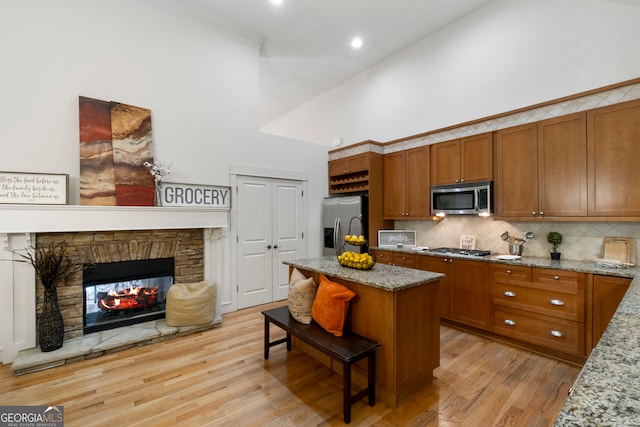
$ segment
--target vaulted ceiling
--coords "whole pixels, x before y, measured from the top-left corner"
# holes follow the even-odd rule
[[[277,7],[269,0],[166,0],[172,6],[193,14],[232,34],[260,44],[260,122],[265,124],[390,56],[483,6],[493,0],[284,0]],[[363,46],[356,50],[350,46],[351,39],[357,36],[362,38]]]

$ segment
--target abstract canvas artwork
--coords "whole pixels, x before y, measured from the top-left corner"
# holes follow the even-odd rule
[[[83,97],[79,97],[80,147],[80,205],[116,205],[113,166],[113,153],[111,129],[111,107],[109,102]]]
[[[79,101],[80,129],[80,205],[154,206],[155,184],[144,163],[153,161],[151,122],[151,110],[120,103],[104,101],[80,96]]]
[[[155,182],[144,163],[153,161],[151,123],[151,114],[150,110],[118,103],[111,103],[111,122],[116,200],[118,205],[122,206],[126,205],[153,206],[155,194]]]

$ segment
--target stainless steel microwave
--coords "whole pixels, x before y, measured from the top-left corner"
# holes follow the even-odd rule
[[[440,216],[451,215],[472,215],[489,216],[492,211],[492,182],[477,182],[479,183],[457,184],[431,187],[431,201],[432,215]]]

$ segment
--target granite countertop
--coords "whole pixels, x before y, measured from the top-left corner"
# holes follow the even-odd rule
[[[600,341],[589,357],[583,369],[573,385],[573,391],[567,399],[554,424],[555,427],[614,426],[625,426],[640,425],[640,276],[636,276],[637,268],[626,268],[614,269],[598,267],[591,261],[582,261],[568,260],[554,261],[545,258],[523,257],[519,260],[507,261],[498,259],[496,255],[480,257],[445,255],[427,251],[387,248],[376,249],[390,250],[451,258],[475,259],[481,261],[557,269],[612,276],[634,278],[627,292]]]
[[[600,341],[589,357],[582,371],[574,384],[572,393],[568,398],[555,422],[554,426],[625,426],[640,425],[640,277],[635,277]]]
[[[632,278],[636,276],[636,268],[632,267],[624,268],[606,268],[597,266],[593,261],[565,260],[554,261],[549,258],[533,257],[522,257],[516,260],[507,260],[499,258],[500,254],[495,254],[487,256],[474,256],[450,254],[444,254],[428,250],[414,250],[406,248],[375,247],[371,249],[398,252],[409,254],[415,254],[419,256],[430,256],[446,258],[455,258],[480,261],[485,262],[527,266],[534,267],[549,268],[586,273]]]
[[[443,277],[443,274],[377,263],[371,270],[360,270],[341,266],[337,261],[335,257],[321,257],[323,258],[301,259],[287,261],[283,261],[284,264],[298,268],[362,284],[387,291],[394,292],[436,281]]]

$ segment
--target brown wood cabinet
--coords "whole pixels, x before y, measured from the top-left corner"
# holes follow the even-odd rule
[[[490,301],[489,268],[488,263],[477,261],[471,261],[454,258],[450,258],[449,263],[450,318],[450,319],[473,327],[487,330],[491,330],[490,314]]]
[[[593,325],[592,340],[591,345],[593,349],[596,346],[613,316],[617,308],[628,289],[632,279],[619,277],[594,275],[593,280]]]
[[[378,262],[440,273],[446,275],[438,283],[438,305],[440,318],[492,332],[551,355],[578,363],[582,363],[599,341],[633,279],[619,277],[587,274],[573,271],[488,262],[375,249]]]
[[[586,113],[582,112],[498,131],[496,135],[496,164],[497,176],[495,190],[497,197],[497,212],[499,216],[508,217],[540,218],[545,217],[579,217],[587,215],[587,158],[586,135]]]
[[[586,307],[585,274],[571,271],[499,264],[491,264],[492,283],[491,288],[491,300],[494,312],[494,332],[509,337],[564,353],[581,356],[585,356],[585,317]]]
[[[417,262],[416,255],[412,254],[393,253],[393,259],[392,264],[397,266],[409,268],[417,268]]]
[[[410,268],[415,268],[426,271],[430,271],[445,274],[445,277],[440,280],[438,286],[438,302],[440,318],[450,318],[450,293],[449,288],[451,259],[447,258],[429,256],[377,249],[373,250],[376,257],[376,262],[385,264],[394,265]],[[460,268],[464,268],[461,264]]]
[[[636,100],[596,109],[587,112],[587,140],[588,150],[589,216],[618,216],[623,217],[640,216],[640,169],[638,162],[640,155],[640,100]]]
[[[496,212],[498,216],[507,217],[536,217],[538,213],[538,188],[537,127],[536,123],[523,125],[501,130],[496,133],[496,180],[494,191],[496,198]]]
[[[443,185],[470,182],[492,181],[493,177],[493,149],[491,132],[435,144],[431,146],[431,185]]]
[[[390,220],[425,219],[430,218],[429,147],[425,146],[384,155],[384,218]]]
[[[417,255],[400,252],[390,251],[376,249],[372,251],[376,257],[376,262],[390,265],[394,265],[402,267],[411,268],[417,268]]]
[[[371,153],[365,153],[328,162],[329,190],[329,194],[338,194],[365,191],[369,190],[370,168]]]
[[[369,153],[365,153],[331,161],[329,163],[329,176],[336,176],[364,171],[368,171],[369,167]]]
[[[393,224],[389,221],[383,219],[383,155],[372,152],[361,154],[328,162],[329,178],[329,194],[334,195],[354,193],[355,194],[366,192],[368,196],[368,240],[371,247],[377,245],[377,230],[392,228]]]
[[[445,275],[445,277],[441,278],[438,287],[439,314],[441,318],[450,319],[450,281],[449,277],[450,273],[449,264],[449,258],[445,258],[428,256],[418,256],[418,269],[440,273]]]
[[[332,276],[328,276],[330,280],[342,284],[355,292],[358,296],[350,303],[350,313],[345,324],[346,329],[381,343],[381,347],[376,352],[376,398],[395,408],[419,389],[430,383],[433,378],[433,370],[439,366],[440,348],[439,332],[440,324],[437,312],[437,281],[393,292]],[[307,345],[302,344],[302,349],[342,374],[342,365]],[[368,372],[365,359],[353,365],[352,378],[354,382],[361,385],[365,384]],[[307,277],[313,277],[318,284],[320,273],[298,268]]]
[[[586,113],[583,112],[542,121],[538,123],[538,180],[539,198],[538,215],[546,217],[578,217],[587,215],[587,164],[586,129]]]
[[[564,353],[584,356],[585,333],[584,323],[574,322],[559,318],[537,314],[529,311],[517,310],[502,306],[496,306],[494,313],[495,325],[493,332],[512,338]]]
[[[380,263],[389,265],[393,265],[393,253],[392,251],[388,251],[377,249],[372,250],[376,258],[376,263]]]

